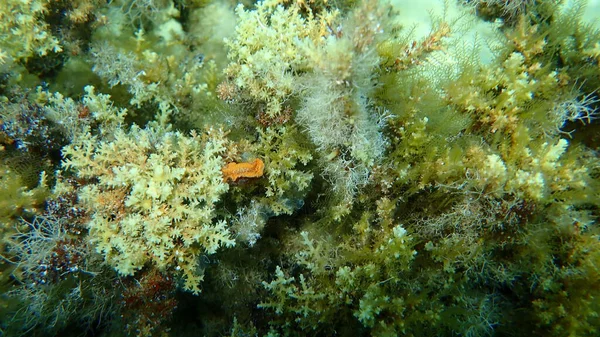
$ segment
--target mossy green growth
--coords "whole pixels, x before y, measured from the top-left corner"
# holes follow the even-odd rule
[[[19,175],[3,164],[0,167],[0,192],[3,197],[0,201],[0,222],[9,227],[13,220],[17,217],[35,213],[37,208],[44,202],[49,193],[47,186],[44,186],[46,180],[42,178],[42,185],[31,189],[24,185]]]
[[[0,195],[3,195],[0,199],[0,255],[6,254],[6,246],[11,236],[17,232],[20,226],[18,219],[22,217],[30,217],[38,213],[43,206],[45,199],[49,196],[50,192],[47,188],[44,173],[40,181],[40,185],[34,188],[30,188],[23,184],[21,177],[16,173],[11,168],[0,161]],[[5,281],[11,276],[8,271],[12,268],[2,262],[0,273],[0,280],[3,286]]]
[[[264,195],[259,200],[269,208],[274,215],[291,214],[300,207],[312,181],[313,174],[305,168],[313,159],[312,154],[305,139],[294,126],[272,127],[257,130],[259,137],[254,151],[265,158],[266,171],[265,175],[268,181]]]

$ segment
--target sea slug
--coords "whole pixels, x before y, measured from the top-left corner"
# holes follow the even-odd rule
[[[229,179],[233,182],[240,178],[251,178],[260,177],[263,175],[264,167],[264,162],[258,158],[251,162],[238,163],[232,162],[225,165],[222,169],[223,179],[226,183]]]

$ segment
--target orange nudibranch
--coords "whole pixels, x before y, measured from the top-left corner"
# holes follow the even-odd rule
[[[226,183],[229,179],[234,182],[240,178],[251,178],[260,177],[263,175],[264,167],[264,162],[258,158],[253,161],[245,163],[237,163],[233,162],[226,164],[221,170],[223,175],[223,179]]]

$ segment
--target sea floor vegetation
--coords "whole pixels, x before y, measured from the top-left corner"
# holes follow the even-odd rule
[[[600,18],[597,1],[473,0],[420,1],[384,0],[2,0],[0,12],[0,336],[488,336],[599,336],[600,328],[600,27],[587,17]]]

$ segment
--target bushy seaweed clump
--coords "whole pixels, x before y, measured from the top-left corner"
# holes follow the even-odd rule
[[[447,1],[442,15],[431,14],[430,32],[416,36],[403,15],[417,10],[413,1],[316,1],[272,0],[245,2],[185,0],[26,0],[0,4],[0,110],[0,214],[2,290],[0,332],[9,336],[71,334],[142,336],[302,336],[309,335],[374,336],[598,335],[600,290],[598,228],[600,179],[597,130],[600,77],[600,30],[583,22],[584,2],[538,1]],[[487,33],[484,42],[474,31]]]

